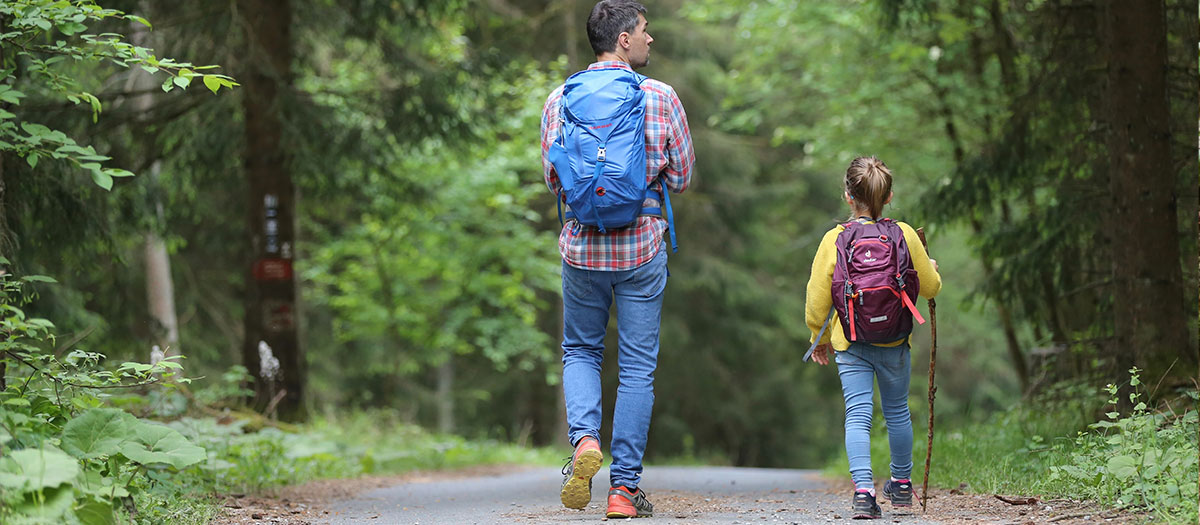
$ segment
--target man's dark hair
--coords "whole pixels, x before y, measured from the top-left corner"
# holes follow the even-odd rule
[[[617,46],[617,39],[622,32],[633,32],[637,26],[639,13],[644,17],[647,9],[641,4],[632,0],[602,0],[595,5],[587,21],[587,31],[590,44],[596,55],[606,52],[614,52]]]

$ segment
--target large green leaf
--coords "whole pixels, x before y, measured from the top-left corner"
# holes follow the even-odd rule
[[[133,430],[138,423],[137,419],[123,410],[110,408],[92,408],[68,422],[64,429],[62,440],[62,448],[67,452],[79,458],[88,459],[116,454],[124,442],[135,437]]]
[[[118,484],[114,487],[115,479],[103,476],[98,470],[83,470],[79,477],[76,478],[73,484],[80,493],[92,496],[103,501],[107,501],[112,498],[124,498],[131,495],[124,486]]]
[[[68,518],[75,500],[75,495],[71,486],[64,486],[56,489],[48,489],[42,492],[32,492],[24,495],[23,500],[11,506],[15,514],[10,521],[5,521],[6,525],[58,525],[69,522]]]
[[[78,461],[55,447],[47,446],[39,449],[24,449],[13,452],[0,460],[0,486],[19,491],[33,491],[45,488],[55,487],[76,477],[80,471]]]
[[[1112,474],[1120,480],[1126,480],[1137,474],[1138,467],[1138,463],[1135,457],[1127,455],[1119,455],[1109,459],[1107,463],[1107,471]]]
[[[111,502],[98,500],[88,498],[75,507],[75,515],[83,525],[116,525],[118,522]]]
[[[142,464],[165,464],[181,469],[205,460],[207,456],[204,449],[194,445],[177,431],[165,426],[139,421],[134,428],[135,438],[121,445],[121,453],[129,459]]]

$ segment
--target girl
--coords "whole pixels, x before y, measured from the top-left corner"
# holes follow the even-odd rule
[[[911,370],[909,336],[903,327],[897,328],[896,340],[865,342],[868,327],[864,322],[874,322],[884,316],[869,318],[855,317],[853,308],[861,303],[860,293],[852,296],[851,287],[839,281],[837,290],[832,290],[838,258],[857,253],[851,247],[838,245],[839,236],[848,226],[838,225],[825,234],[815,256],[807,290],[806,321],[813,334],[813,358],[821,365],[827,365],[832,346],[845,401],[845,444],[852,478],[856,488],[852,504],[855,519],[881,518],[881,510],[877,503],[870,461],[870,433],[872,420],[874,380],[878,379],[883,414],[886,422],[889,440],[891,479],[883,486],[883,496],[896,506],[912,506],[913,492],[911,480],[913,435],[911,417],[907,403]],[[850,219],[864,225],[884,225],[891,219],[882,219],[882,209],[892,198],[892,175],[883,162],[873,156],[854,158],[845,174],[845,199],[852,212]],[[900,268],[896,278],[902,281],[901,274],[915,270],[919,283],[919,296],[933,298],[942,287],[935,260],[929,258],[914,229],[902,222],[898,222],[909,257],[898,256],[897,261],[911,260],[910,268]],[[848,327],[842,327],[841,316],[832,314],[834,297],[843,298],[843,290],[848,295],[849,319],[860,319]],[[903,317],[917,311],[902,287],[899,294],[907,307],[892,317]],[[870,245],[860,245],[859,254],[871,257]],[[825,323],[833,324],[823,333]],[[879,236],[869,240],[877,244]],[[903,254],[900,243],[896,251]]]

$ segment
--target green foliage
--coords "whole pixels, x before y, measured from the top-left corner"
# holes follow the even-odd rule
[[[124,443],[130,439],[132,433],[131,429],[137,424],[136,418],[123,410],[96,408],[86,411],[68,422],[63,429],[62,446],[73,455],[82,459],[94,459],[118,453]]]
[[[985,422],[963,424],[938,420],[929,485],[953,489],[965,482],[974,492],[1037,495],[1088,499],[1114,507],[1126,507],[1153,513],[1155,523],[1195,523],[1200,475],[1196,459],[1200,429],[1196,408],[1197,392],[1193,389],[1184,390],[1174,406],[1164,405],[1162,410],[1152,410],[1145,403],[1138,370],[1133,368],[1130,381],[1133,410],[1125,415],[1116,410],[1121,385],[1109,384],[1099,390],[1081,385],[1060,385],[1024,405],[989,417]],[[871,455],[874,472],[880,477],[887,474],[889,454],[885,429],[873,431]],[[926,436],[921,425],[915,425],[914,479],[920,480],[924,464]],[[845,455],[825,469],[827,474],[839,477],[847,475]],[[1103,414],[1101,421],[1092,421],[1096,414]]]
[[[361,385],[364,378],[379,385],[374,392],[350,392],[355,400],[393,396],[400,376],[412,407],[428,406],[429,396],[419,374],[463,355],[468,370],[535,372],[553,359],[553,339],[537,324],[550,308],[545,296],[557,291],[558,262],[552,234],[532,207],[545,188],[537,174],[538,154],[515,129],[537,130],[542,100],[554,82],[531,64],[516,64],[494,71],[496,81],[462,88],[469,93],[447,95],[450,109],[463,116],[482,112],[482,100],[493,102],[468,135],[446,139],[436,134],[404,144],[378,131],[387,125],[386,117],[345,93],[384,73],[389,65],[368,49],[350,59],[339,58],[327,66],[342,74],[306,78],[305,88],[332,111],[336,125],[360,138],[374,159],[344,157],[336,167],[337,180],[312,180],[312,189],[325,195],[327,185],[339,188],[325,202],[314,203],[304,211],[304,229],[313,235],[301,245],[311,258],[298,264],[311,304],[332,314],[331,341],[314,349],[314,361],[345,363],[348,353],[359,366],[319,366],[328,372],[316,381]],[[489,394],[483,388],[454,394],[456,399],[467,402]],[[438,55],[437,60],[466,61],[467,57]]]
[[[245,367],[239,364],[231,367],[219,376],[219,380],[207,382],[202,388],[198,388],[193,394],[193,400],[196,405],[217,408],[235,406],[242,400],[253,395],[253,391],[245,387],[253,380]]]
[[[1123,506],[1135,506],[1148,509],[1161,518],[1182,523],[1196,522],[1197,517],[1195,503],[1200,496],[1197,491],[1200,481],[1196,459],[1198,423],[1198,412],[1193,408],[1198,396],[1195,390],[1189,391],[1184,401],[1188,405],[1183,414],[1151,412],[1144,401],[1145,393],[1140,382],[1140,369],[1131,369],[1129,403],[1134,405],[1132,412],[1124,415],[1116,411],[1106,412],[1106,419],[1090,424],[1088,432],[1079,432],[1072,446],[1061,446],[1062,460],[1049,468],[1048,483],[1060,483],[1083,491],[1089,497]],[[1111,396],[1107,406],[1120,406],[1119,386],[1110,384],[1102,390]]]
[[[183,418],[169,425],[209,451],[209,459],[187,475],[196,477],[189,482],[221,492],[258,492],[283,485],[296,484],[316,479],[345,478],[374,474],[394,474],[419,469],[445,469],[484,464],[550,464],[559,459],[558,451],[537,450],[491,441],[471,441],[455,436],[433,435],[416,426],[397,421],[393,411],[378,410],[327,415],[293,432],[271,428],[249,431],[245,421],[223,424],[211,418]]]
[[[1099,246],[1092,233],[1096,182],[1076,159],[1091,152],[1079,97],[1057,100],[1065,81],[1043,63],[1050,36],[1062,34],[1041,2],[1026,12],[1001,11],[1001,24],[1021,45],[1009,74],[998,56],[1004,32],[993,27],[988,2],[847,2],[671,0],[654,7],[655,60],[644,72],[674,85],[687,109],[698,156],[695,185],[675,202],[683,251],[672,255],[657,382],[660,393],[648,459],[680,456],[736,464],[808,467],[840,449],[841,399],[834,372],[798,362],[810,336],[802,321],[804,286],[819,236],[846,212],[839,198],[841,173],[854,154],[878,154],[896,173],[896,197],[889,214],[927,229],[943,273],[939,414],[983,416],[1020,395],[1005,352],[996,305],[1012,306],[1023,349],[1055,340],[1109,335],[1089,326],[1110,308],[1093,293],[1107,285],[1093,275],[1079,281],[1043,259],[1065,260]],[[506,2],[504,18],[478,2],[293,2],[294,87],[281,93],[285,116],[281,132],[299,191],[297,263],[313,406],[388,406],[399,422],[429,424],[437,404],[434,369],[449,362],[457,369],[451,396],[462,434],[546,443],[556,439],[559,318],[554,203],[542,186],[535,131],[544,95],[570,72],[562,55],[587,56],[577,4],[572,44],[558,25],[571,18],[568,3]],[[155,390],[145,396],[100,396],[109,405],[175,417],[204,406],[236,410],[247,377],[228,364],[240,352],[246,218],[227,205],[244,199],[239,99],[178,89],[222,80],[204,68],[158,59],[115,37],[140,19],[103,9],[109,16],[79,22],[98,34],[38,28],[25,56],[5,36],[0,43],[16,81],[0,82],[0,109],[37,121],[16,130],[42,145],[4,169],[14,260],[65,281],[25,311],[54,320],[64,340],[84,337],[90,353],[61,353],[63,366],[95,367],[100,352],[117,359],[142,354],[152,333],[144,318],[140,255],[147,231],[168,239],[188,369],[215,377],[191,395]],[[320,426],[295,435],[248,424],[183,419],[171,425],[211,452],[204,461],[172,476],[178,486],[243,490],[321,475],[352,475],[386,466],[439,465],[445,449],[473,458],[475,444],[438,438],[416,455],[404,451],[414,435],[370,452]],[[232,4],[156,1],[112,5],[154,13],[156,50],[206,63],[236,60],[247,39]],[[60,416],[49,395],[29,399],[57,431],[83,415],[76,438],[52,445],[69,454],[100,455],[120,433],[91,400]],[[108,196],[44,174],[82,172],[70,157],[102,166],[162,162],[158,180],[117,181]],[[151,67],[164,79],[153,113],[137,111],[96,87],[128,82],[114,55],[130,52],[129,68]],[[170,523],[177,492],[149,476],[175,470],[161,461],[133,478],[133,498],[146,515]],[[78,59],[37,54],[61,40],[81,50]],[[79,385],[115,382],[119,370],[68,378]],[[1047,303],[1067,290],[1065,323],[1054,323]],[[929,341],[921,328],[914,339],[914,368],[919,374]],[[1030,435],[1071,435],[1083,420],[1054,432],[1023,423]],[[615,387],[615,355],[610,354],[605,388]],[[924,398],[924,381],[913,380],[914,407]],[[1082,59],[1063,74],[1094,74]],[[49,326],[33,320],[20,328],[32,334]],[[103,128],[88,124],[102,101]],[[1012,450],[1028,447],[1029,438],[1003,442]],[[47,162],[51,146],[62,154],[67,162]],[[1032,270],[1050,279],[1023,279]]]
[[[101,407],[112,389],[133,389],[159,383],[171,388],[190,380],[176,377],[181,366],[171,358],[152,364],[127,362],[110,371],[100,366],[105,356],[76,349],[60,360],[53,351],[53,325],[47,320],[26,317],[21,307],[33,298],[27,283],[52,281],[46,278],[15,279],[8,273],[0,274],[0,332],[7,335],[0,344],[0,362],[5,363],[6,388],[0,392],[0,475],[0,516],[7,523],[109,523],[126,514],[121,504],[145,490],[144,482],[156,476],[161,478],[205,460],[206,454],[173,429],[144,421],[122,410]]]
[[[797,238],[822,228],[804,218],[806,204],[840,215],[840,175],[855,154],[876,154],[892,168],[896,194],[887,214],[928,228],[935,258],[949,255],[974,267],[946,283],[982,311],[999,307],[1013,318],[1017,348],[1074,345],[1070,356],[1088,364],[1113,333],[1110,245],[1103,218],[1107,187],[1102,115],[1095,114],[1105,68],[1078,65],[1102,63],[1103,40],[1084,19],[1094,11],[1042,2],[1017,10],[1002,2],[877,1],[843,3],[687,1],[679,12],[702,27],[719,31],[725,44],[704,67],[721,94],[706,124],[729,133],[767,141],[809,191],[791,195],[788,222],[799,223]],[[1172,156],[1178,171],[1180,246],[1185,257],[1195,257],[1195,150],[1176,140]],[[1194,92],[1194,48],[1186,54],[1173,54],[1168,69],[1179,94]],[[1172,94],[1173,120],[1181,137],[1194,135],[1192,96]],[[961,332],[1004,344],[998,315],[986,315]],[[1181,49],[1195,23],[1185,10],[1172,10],[1168,40]],[[938,241],[953,225],[972,233],[952,245]],[[1189,283],[1195,280],[1194,264],[1186,265]],[[707,49],[694,35],[688,43]],[[1195,297],[1186,306],[1195,313]]]
[[[48,446],[44,448],[17,450],[5,457],[0,465],[0,486],[22,493],[38,491],[47,488],[54,488],[75,478],[80,472],[78,461],[54,447]]]
[[[12,111],[21,106],[26,93],[15,88],[19,82],[25,90],[50,98],[90,107],[93,122],[97,121],[102,108],[101,100],[83,88],[59,63],[108,63],[125,68],[137,66],[152,74],[162,72],[169,76],[162,89],[168,91],[175,87],[186,88],[194,77],[201,77],[205,85],[215,94],[220,87],[231,88],[237,84],[228,76],[212,73],[197,73],[217,66],[200,66],[155,56],[152,50],[128,43],[117,33],[86,34],[88,26],[110,20],[128,20],[150,26],[145,19],[116,10],[103,8],[91,0],[72,2],[57,0],[18,0],[0,3],[0,17],[5,20],[5,32],[0,35],[0,55],[3,59],[0,85],[0,152],[11,152],[25,159],[31,168],[36,168],[40,158],[62,159],[90,173],[94,183],[108,191],[113,187],[113,178],[131,176],[131,172],[102,165],[111,157],[98,154],[93,147],[79,145],[64,133],[25,119]]]

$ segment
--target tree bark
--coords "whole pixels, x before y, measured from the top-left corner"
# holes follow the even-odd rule
[[[297,296],[293,266],[295,244],[297,195],[288,166],[289,160],[282,131],[284,124],[283,112],[286,105],[282,99],[292,84],[290,31],[291,13],[289,0],[239,0],[238,4],[247,33],[244,66],[239,75],[245,124],[244,168],[249,192],[248,213],[249,251],[245,300],[246,338],[243,345],[243,362],[255,378],[256,406],[263,408],[277,392],[284,392],[276,408],[281,419],[295,421],[305,417],[302,401],[305,382],[304,360],[298,332]],[[260,342],[265,342],[279,362],[279,377],[262,377],[260,366]]]
[[[576,0],[564,0],[563,16],[565,45],[568,71],[575,71],[580,65],[578,50],[578,27],[579,21],[576,20]]]
[[[1109,123],[1108,143],[1111,201],[1108,214],[1113,254],[1115,353],[1120,373],[1133,364],[1144,370],[1142,380],[1154,386],[1178,357],[1187,356],[1189,342],[1181,266],[1180,237],[1177,220],[1176,177],[1170,162],[1170,119],[1166,81],[1167,62],[1165,13],[1162,2],[1134,2],[1110,0],[1105,4],[1105,31],[1108,62],[1105,107]]]
[[[178,322],[176,311],[170,260],[165,241],[154,231],[148,231],[145,236],[144,252],[146,268],[147,290],[147,301],[150,315],[157,326],[154,332],[154,340],[167,356],[179,355],[180,351]],[[149,176],[152,184],[156,184],[160,162],[155,161],[152,165]],[[162,203],[156,200],[154,204],[159,220],[163,219]]]
[[[455,432],[455,408],[453,387],[455,374],[453,352],[437,369],[437,376],[436,399],[438,415],[438,431],[444,434],[449,434]]]

